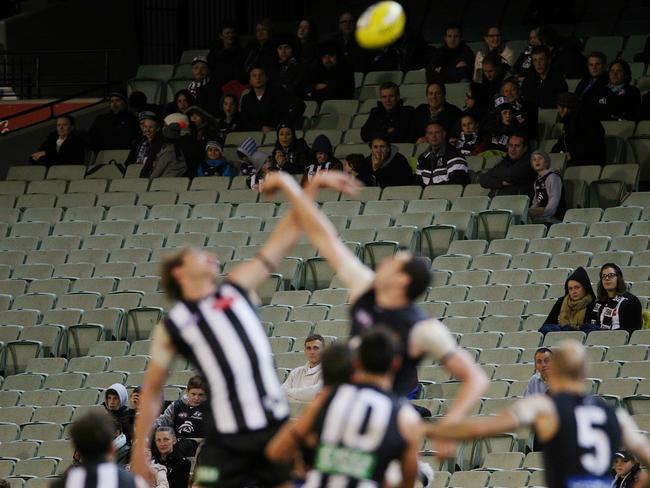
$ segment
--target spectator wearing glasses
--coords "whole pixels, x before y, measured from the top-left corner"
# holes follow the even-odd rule
[[[626,330],[631,334],[642,327],[642,307],[638,298],[627,291],[627,286],[621,268],[614,263],[606,263],[601,267],[600,278],[597,289],[597,298],[593,307],[591,324],[597,326],[597,330],[614,330],[621,329]]]
[[[481,72],[484,60],[489,54],[493,54],[501,58],[507,65],[511,66],[515,63],[514,53],[511,48],[504,43],[499,26],[491,25],[487,27],[484,37],[485,46],[476,53],[474,64],[474,81],[481,82]]]

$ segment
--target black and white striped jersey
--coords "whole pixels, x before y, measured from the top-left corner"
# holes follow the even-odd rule
[[[399,431],[398,417],[403,409],[408,410],[402,414],[417,416],[412,406],[397,396],[370,385],[343,384],[331,393],[318,415],[313,429],[318,439],[314,467],[308,474],[304,488],[336,487],[347,488],[380,488],[389,463],[403,456],[407,443]]]
[[[143,479],[135,476],[111,462],[105,462],[97,464],[84,464],[70,468],[61,479],[55,481],[52,485],[53,488],[146,488],[148,485]]]
[[[250,301],[246,291],[234,284],[226,281],[219,286],[215,295],[196,302],[180,301],[168,312],[163,322],[175,347],[196,365],[206,379],[210,389],[210,407],[216,431],[222,434],[233,434],[261,430],[284,421],[289,416],[289,406],[277,377],[271,347],[254,305]]]

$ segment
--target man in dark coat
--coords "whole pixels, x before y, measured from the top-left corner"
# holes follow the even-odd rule
[[[269,85],[266,72],[263,67],[255,67],[249,72],[251,90],[241,98],[241,118],[240,129],[251,131],[261,130],[265,133],[273,131],[281,122],[295,127],[305,111],[305,103],[300,99],[283,88]]]
[[[202,56],[197,56],[192,61],[192,77],[193,81],[189,84],[188,89],[196,99],[195,104],[200,106],[213,116],[219,113],[219,104],[222,94],[221,88],[216,79],[212,78],[206,57]]]
[[[606,164],[606,153],[605,132],[601,123],[594,114],[594,110],[581,104],[577,95],[567,92],[559,95],[557,101],[557,108],[560,120],[563,124],[563,130],[562,134],[553,148],[551,152],[564,152],[566,156],[568,166]]]
[[[236,80],[245,83],[246,81],[246,74],[243,67],[244,61],[246,54],[239,42],[234,24],[228,23],[224,23],[218,40],[208,53],[207,59],[210,70],[219,86],[222,86],[232,80]]]
[[[558,94],[568,91],[568,86],[562,75],[551,67],[551,52],[547,46],[535,46],[532,51],[532,55],[533,69],[529,71],[524,80],[521,89],[523,97],[535,103],[538,108],[554,108]]]
[[[445,28],[444,42],[442,47],[434,51],[430,61],[426,69],[427,82],[438,81],[445,83],[470,82],[474,71],[474,62],[475,56],[473,52],[465,43],[462,39],[462,28],[458,25],[450,25]]]
[[[498,163],[492,168],[480,174],[480,183],[482,187],[490,189],[490,195],[512,195],[522,194],[531,196],[533,184],[537,176],[531,167],[528,143],[523,134],[515,133],[510,136],[508,142],[507,155]]]
[[[582,79],[575,89],[575,94],[581,98],[583,105],[588,104],[595,105],[597,102],[597,95],[603,87],[607,85],[608,81],[606,66],[606,57],[604,53],[600,52],[592,52],[587,57],[587,67],[589,76]]]
[[[128,100],[125,94],[119,91],[111,92],[109,97],[110,103],[110,112],[105,114],[98,115],[93,122],[89,130],[89,138],[90,146],[93,151],[97,152],[101,150],[116,149],[129,149],[139,134],[139,126],[137,118],[128,110]]]
[[[372,109],[368,119],[361,129],[361,138],[368,143],[376,135],[380,134],[385,135],[389,138],[389,142],[412,142],[414,138],[412,132],[412,127],[414,119],[414,111],[413,107],[403,105],[403,101],[400,98],[399,88],[395,83],[387,82],[380,85],[379,96],[380,100],[375,108]]]
[[[305,67],[298,59],[295,55],[296,50],[294,41],[291,36],[281,36],[276,39],[276,45],[277,59],[269,69],[269,79],[272,84],[281,87],[295,95],[300,96],[305,92],[305,81],[306,71]]]
[[[331,99],[353,99],[355,87],[354,71],[342,55],[339,46],[333,42],[327,42],[320,45],[320,60],[307,78],[306,91],[306,98],[311,100],[320,101]]]
[[[413,126],[414,132],[414,137],[417,143],[427,142],[425,132],[429,123],[434,122],[440,123],[447,135],[451,135],[458,131],[460,119],[462,114],[460,109],[446,101],[446,88],[444,83],[437,82],[427,83],[426,93],[427,103],[419,105],[415,110]]]

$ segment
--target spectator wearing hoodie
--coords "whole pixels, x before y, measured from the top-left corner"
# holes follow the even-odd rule
[[[370,142],[375,135],[380,134],[384,135],[388,138],[389,142],[411,142],[414,140],[412,127],[415,115],[415,110],[410,106],[405,106],[400,98],[399,86],[392,82],[385,82],[380,86],[379,93],[379,100],[376,107],[371,110],[369,117],[361,129],[361,138],[366,142]]]
[[[340,160],[334,157],[331,143],[327,136],[322,134],[316,137],[312,145],[310,160],[308,165],[305,170],[304,175],[302,180],[303,184],[307,181],[312,179],[317,173],[323,171],[336,170],[341,171],[343,166]]]
[[[557,300],[540,330],[544,334],[554,331],[573,331],[580,330],[581,326],[590,323],[596,295],[592,287],[588,274],[584,268],[579,267],[565,280],[565,295]]]
[[[379,186],[383,188],[390,186],[410,185],[415,184],[415,180],[412,169],[407,159],[402,154],[398,152],[398,147],[390,144],[389,138],[382,135],[377,135],[370,140],[371,155],[366,158],[366,166],[370,167],[372,172],[372,180],[375,186]]]
[[[274,149],[283,151],[284,157],[284,163],[278,167],[280,170],[294,174],[303,174],[309,160],[310,150],[308,145],[302,138],[298,139],[296,136],[295,130],[292,126],[285,124],[280,124],[277,129],[277,137]]]
[[[204,148],[208,141],[219,140],[223,145],[223,141],[217,127],[217,120],[200,106],[193,106],[188,108],[185,115],[190,119],[193,136],[198,145]]]
[[[208,418],[209,412],[206,407],[207,389],[204,378],[198,374],[189,379],[185,394],[179,399],[170,404],[155,422],[155,427],[171,427],[178,440],[177,447],[180,453],[186,456],[192,456],[196,451],[196,443],[190,439],[204,437],[208,429]]]
[[[152,178],[163,177],[182,176],[186,174],[188,170],[187,157],[186,152],[182,148],[183,141],[182,137],[191,137],[189,126],[189,122],[186,116],[182,114],[172,114],[165,118],[165,126],[162,130],[162,137],[154,139],[150,149],[149,154],[140,173],[141,178]]]
[[[205,161],[198,167],[197,176],[223,176],[232,178],[236,175],[236,171],[234,167],[229,164],[225,159],[221,144],[217,141],[207,141],[205,148]]]
[[[134,412],[128,406],[128,394],[126,389],[121,383],[115,383],[105,390],[104,395],[104,401],[103,406],[119,424],[121,432],[125,435],[128,444],[130,445],[133,428],[133,424]]]
[[[158,427],[155,432],[155,449],[152,449],[152,460],[156,463],[165,467],[167,479],[170,488],[187,488],[190,475],[191,463],[178,449],[177,437],[174,431],[171,427]]]
[[[445,28],[442,47],[435,50],[426,69],[427,82],[438,81],[445,83],[454,83],[471,81],[474,73],[474,53],[465,43],[462,39],[462,28],[458,25],[450,25]]]
[[[458,149],[446,141],[446,134],[443,125],[439,122],[430,122],[426,129],[426,141],[430,146],[419,156],[417,166],[415,173],[419,184],[425,186],[439,184],[457,184],[466,185],[470,183],[468,167],[465,159]]]
[[[533,223],[554,223],[561,222],[566,211],[565,191],[562,179],[559,170],[551,168],[551,160],[549,155],[543,151],[537,150],[532,153],[531,158],[531,167],[538,175],[533,185],[533,198],[528,212],[529,218]]]
[[[559,95],[557,99],[557,109],[560,120],[563,124],[563,130],[557,142],[552,148],[552,152],[564,152],[568,166],[604,164],[606,160],[606,154],[605,131],[600,121],[589,111],[589,107],[583,107],[577,95],[567,92]]]
[[[305,89],[307,99],[320,102],[325,100],[334,99],[353,99],[355,87],[354,71],[352,67],[348,64],[342,54],[338,45],[332,42],[322,43],[319,48],[320,56],[316,65],[307,78]]]

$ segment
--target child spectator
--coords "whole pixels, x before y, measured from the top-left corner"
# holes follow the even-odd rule
[[[206,435],[208,426],[206,417],[209,413],[206,408],[207,388],[203,376],[195,375],[189,379],[185,393],[182,398],[173,402],[155,422],[156,427],[171,427],[178,437],[178,452],[191,457],[196,451],[197,444],[191,438],[200,438]]]
[[[247,180],[247,184],[252,190],[261,191],[262,189],[261,185],[265,177],[271,172],[278,171],[279,169],[275,161],[273,156],[268,156],[264,153],[259,153],[264,155],[265,159],[260,169],[249,178]],[[283,159],[283,155],[276,150],[274,153],[281,160]]]
[[[218,141],[208,141],[205,147],[205,161],[198,167],[197,176],[224,176],[232,178],[236,175],[236,171],[225,159],[223,155],[223,150]]]
[[[566,209],[565,193],[562,178],[558,170],[550,168],[551,162],[550,156],[546,152],[537,150],[532,153],[531,158],[531,166],[538,176],[533,185],[534,194],[529,211],[529,218],[534,223],[555,223],[559,222],[563,219]]]
[[[456,147],[463,156],[477,155],[483,151],[485,147],[484,143],[479,139],[479,128],[476,119],[472,114],[469,113],[462,116],[460,121],[461,131],[458,138],[450,139],[450,143]]]

